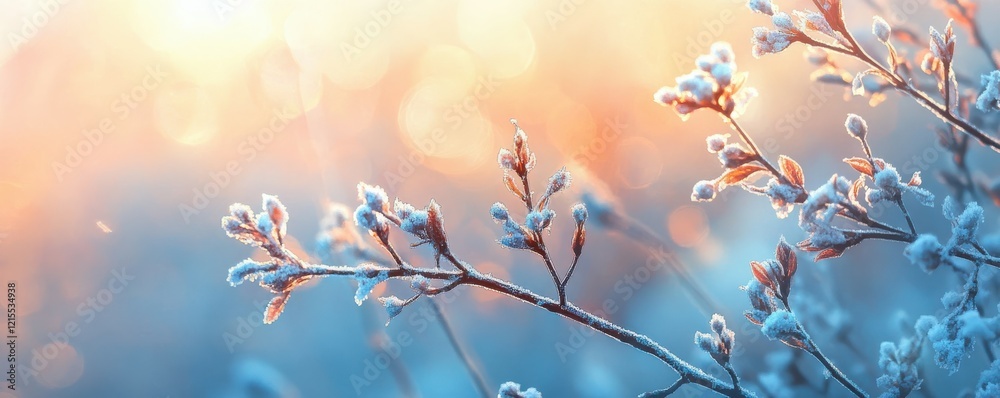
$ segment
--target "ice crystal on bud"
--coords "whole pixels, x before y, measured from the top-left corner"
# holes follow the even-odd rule
[[[861,140],[864,140],[866,136],[868,131],[868,127],[866,122],[863,118],[858,115],[854,114],[849,114],[845,122],[845,127],[850,135]]]
[[[577,225],[583,225],[586,221],[588,217],[588,213],[587,208],[583,203],[578,203],[573,206],[571,210],[572,211],[572,215]]]
[[[772,207],[775,211],[778,218],[786,218],[792,211],[796,202],[803,191],[801,188],[782,183],[776,178],[771,178],[766,185],[764,193],[770,200]]]
[[[757,94],[755,89],[742,87],[746,77],[746,73],[737,74],[737,67],[731,46],[727,43],[717,42],[712,45],[710,53],[697,57],[695,61],[696,68],[689,73],[675,78],[676,86],[660,88],[653,96],[655,101],[665,106],[670,106],[683,118],[698,109],[707,108],[715,110],[731,117],[735,117],[742,113],[746,105]]]
[[[891,35],[891,28],[889,24],[881,17],[876,15],[874,18],[872,30],[873,33],[880,42],[884,43],[888,43]]]
[[[990,112],[1000,110],[1000,70],[996,70],[981,76],[981,94],[977,97],[976,107],[983,112]]]
[[[525,227],[532,231],[539,232],[549,227],[553,218],[555,217],[555,212],[548,209],[543,209],[541,210],[533,211],[526,216]]]
[[[720,314],[714,314],[711,319],[710,324],[712,330],[715,334],[696,332],[695,337],[695,344],[699,346],[702,350],[708,353],[721,365],[725,366],[729,361],[732,350],[735,343],[735,333],[726,327],[725,319]]]
[[[268,214],[264,213],[259,213],[257,217],[256,223],[256,227],[259,232],[265,236],[269,236],[274,229],[274,225],[271,218]]]
[[[566,171],[565,167],[560,169],[550,177],[546,190],[543,197],[546,198],[569,187],[572,181],[572,177],[570,173]]]
[[[381,214],[376,212],[370,207],[368,205],[362,204],[357,207],[354,214],[355,221],[358,226],[370,231],[378,231],[384,228],[387,221],[385,219]]]
[[[794,314],[784,310],[778,310],[767,317],[762,326],[762,331],[765,336],[772,340],[779,340],[793,346],[798,346],[800,342],[807,340],[805,333],[800,326]]]
[[[841,203],[845,203],[851,185],[849,181],[842,177],[834,175],[826,184],[811,192],[803,205],[799,222],[800,227],[808,233],[810,245],[814,248],[821,249],[833,248],[846,242],[846,238],[843,232],[836,228],[832,224],[834,218],[841,209]]]
[[[288,215],[286,207],[279,201],[277,197],[272,195],[262,194],[262,207],[267,214],[273,224],[282,235],[286,232],[286,228],[288,219]]]
[[[496,222],[503,222],[509,220],[509,213],[506,206],[499,202],[495,202],[491,207],[491,215]]]
[[[372,210],[378,212],[385,212],[388,208],[388,197],[385,191],[379,186],[373,186],[363,183],[358,183],[358,198]]]
[[[693,190],[691,198],[692,201],[710,201],[714,199],[716,195],[717,189],[716,184],[712,181],[702,180],[695,184]]]
[[[227,280],[231,286],[237,286],[246,280],[253,281],[263,273],[263,272],[272,271],[278,266],[272,262],[264,263],[258,262],[252,259],[245,259],[245,260],[234,266],[229,269],[229,274]]]
[[[517,160],[514,154],[509,150],[505,148],[501,148],[498,154],[498,163],[501,168],[507,170],[513,170],[517,164]]]
[[[939,32],[933,27],[929,27],[930,37],[930,53],[936,58],[946,63],[950,63],[954,54],[955,40],[952,25],[953,20],[949,20],[944,33]]]
[[[913,264],[917,265],[926,272],[930,273],[940,266],[944,258],[944,248],[941,244],[936,236],[928,234],[921,235],[904,249],[904,254]]]
[[[773,4],[771,0],[748,0],[748,6],[752,11],[768,15],[773,15],[779,8]]]
[[[364,264],[357,267],[355,271],[354,277],[358,284],[355,296],[355,303],[360,306],[369,295],[376,285],[385,281],[388,279],[388,273],[384,270],[379,270],[374,264]]]
[[[391,320],[402,312],[403,309],[406,304],[406,302],[402,300],[395,296],[389,296],[387,297],[381,297],[378,299],[384,306],[389,319],[387,320],[386,325],[388,325]]]
[[[786,49],[792,42],[794,35],[790,33],[780,30],[772,30],[762,27],[753,27],[752,46],[752,54],[755,58],[759,58],[764,55],[769,54],[776,54]],[[778,21],[778,15],[783,15],[786,19],[788,15],[782,13],[774,16],[775,21]]]
[[[866,199],[870,205],[874,205],[884,201],[895,201],[899,200],[903,192],[907,192],[915,196],[922,205],[930,207],[934,207],[934,196],[931,192],[917,186],[903,183],[900,176],[896,170],[891,164],[885,163],[885,166],[880,170],[876,171],[873,179],[875,184],[875,188],[869,188],[866,194]]]
[[[970,202],[966,207],[964,211],[952,220],[953,227],[952,230],[952,237],[949,242],[949,246],[959,246],[975,242],[979,227],[984,222],[984,209],[975,202]]]
[[[735,143],[733,144],[726,144],[718,153],[719,160],[724,167],[729,168],[734,168],[746,163],[752,159],[752,155],[748,152],[740,145]]]
[[[729,134],[715,134],[706,138],[706,142],[707,148],[710,153],[717,153],[723,150],[723,149],[727,144]]]

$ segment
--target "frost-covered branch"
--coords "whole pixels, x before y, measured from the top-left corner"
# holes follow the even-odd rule
[[[451,250],[445,229],[442,209],[433,200],[422,210],[397,200],[390,206],[388,196],[380,187],[359,184],[359,199],[363,202],[353,213],[357,225],[368,232],[391,256],[394,265],[367,263],[356,266],[334,266],[308,263],[300,260],[284,246],[283,239],[288,218],[287,212],[276,197],[264,195],[264,212],[253,215],[248,206],[237,204],[232,206],[230,215],[223,218],[223,227],[229,235],[245,243],[262,248],[272,259],[267,262],[247,260],[231,268],[228,281],[235,286],[245,281],[257,281],[276,296],[269,306],[265,320],[270,324],[280,315],[292,290],[314,277],[341,276],[354,278],[359,286],[354,299],[359,305],[370,295],[375,286],[390,279],[408,280],[415,294],[406,299],[388,295],[379,299],[391,320],[421,297],[432,297],[462,286],[475,286],[497,292],[575,321],[658,358],[672,368],[684,379],[729,397],[751,397],[753,393],[738,385],[729,384],[684,361],[648,337],[624,328],[584,310],[566,301],[565,290],[571,271],[561,280],[541,239],[542,232],[547,232],[555,215],[548,205],[549,197],[569,186],[570,178],[566,170],[559,170],[550,180],[544,195],[533,205],[529,195],[530,188],[526,182],[522,193],[506,172],[504,180],[509,189],[525,202],[528,212],[523,224],[516,222],[502,204],[496,203],[490,210],[494,220],[502,225],[504,235],[497,241],[505,247],[532,251],[540,255],[552,275],[559,294],[555,299],[540,295],[515,284],[477,271],[475,267],[458,259]],[[431,247],[437,264],[434,268],[414,267],[405,261],[389,240],[391,225],[418,239],[414,246],[427,245]],[[525,182],[534,162],[534,154],[527,149],[525,133],[517,126],[515,137],[515,152],[501,151],[498,162],[505,171],[514,170]],[[585,241],[584,223],[588,217],[585,207],[577,205],[573,210],[576,227],[573,238],[574,270]],[[732,334],[723,324],[722,333],[731,340]],[[370,253],[358,250],[360,254],[373,257]],[[451,266],[442,268],[441,259]],[[718,323],[713,321],[714,331]]]
[[[921,69],[926,73],[937,77],[940,93],[944,102],[939,103],[913,84],[912,69],[904,58],[900,57],[890,41],[891,28],[882,18],[876,17],[873,27],[873,33],[889,50],[888,67],[877,61],[861,46],[846,25],[840,0],[814,0],[817,11],[793,11],[797,24],[789,14],[782,12],[769,0],[752,0],[748,3],[751,10],[771,17],[774,30],[763,27],[754,28],[754,56],[759,57],[766,54],[781,52],[793,43],[801,43],[845,55],[865,64],[870,68],[854,76],[851,90],[857,95],[864,95],[866,90],[865,76],[874,76],[884,80],[888,86],[912,98],[943,121],[971,136],[984,145],[1000,153],[1000,140],[981,129],[954,112],[958,89],[952,65],[955,49],[955,35],[950,21],[943,33],[931,28],[929,51],[921,64]]]

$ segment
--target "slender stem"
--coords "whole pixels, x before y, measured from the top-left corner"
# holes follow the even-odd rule
[[[567,286],[570,279],[573,274],[578,263],[579,257],[580,256],[574,256],[574,259],[572,264],[569,270],[560,285],[564,288],[563,289]]]
[[[943,86],[944,90],[943,94],[944,104],[944,109],[946,113],[951,114],[951,108],[950,110],[951,100],[951,62],[944,62],[943,81]]]
[[[462,346],[462,345],[443,311],[433,298],[428,300],[434,311],[438,316],[441,326],[454,350],[464,364],[475,384],[478,391],[483,398],[491,398],[490,388],[483,375],[474,361]]]
[[[917,235],[917,231],[912,220],[910,215],[905,206],[901,197],[896,197],[895,201],[897,205],[900,209],[904,216],[910,231],[911,235]]]
[[[770,163],[763,155],[753,140],[739,124],[730,116],[720,111],[728,121],[738,133],[742,139],[750,148],[754,153],[755,159],[763,165],[776,177],[783,181],[786,180],[785,179],[781,172]]]
[[[560,281],[560,279],[551,260],[543,241],[540,233],[536,234],[540,247],[537,252],[542,258],[550,274],[557,291],[560,305],[566,305],[566,298],[564,286]]]
[[[735,389],[740,389],[739,382],[739,378],[734,368],[730,362],[727,362],[724,366],[725,369],[730,376],[730,377]]]
[[[663,398],[668,396],[676,392],[683,385],[688,383],[687,379],[682,377],[676,381],[670,386],[667,388],[644,393],[639,396],[639,398]]]
[[[535,233],[535,237],[538,243],[538,248],[536,251],[542,258],[552,278],[554,284],[557,290],[560,304],[564,305],[566,302],[564,285],[561,282],[545,246],[543,237],[541,233]],[[532,202],[531,192],[528,179],[528,172],[526,169],[523,174],[519,174],[525,194],[525,198],[524,202],[529,213],[534,212],[534,206]]]
[[[807,351],[823,364],[823,366],[827,368],[831,374],[839,383],[843,385],[854,394],[859,397],[867,397],[869,396],[865,393],[826,357],[814,343],[810,341],[811,347]]]

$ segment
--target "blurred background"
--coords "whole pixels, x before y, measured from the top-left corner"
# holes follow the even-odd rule
[[[218,223],[234,201],[259,206],[261,193],[278,195],[290,211],[289,240],[300,256],[314,260],[319,223],[331,202],[356,206],[356,182],[379,184],[393,196],[422,207],[432,198],[442,205],[455,254],[478,267],[547,295],[555,294],[543,264],[530,253],[507,251],[494,242],[500,232],[487,213],[492,202],[516,203],[503,186],[495,158],[499,148],[512,146],[511,117],[519,120],[539,158],[533,180],[536,191],[562,165],[575,175],[573,186],[551,203],[559,215],[548,242],[561,272],[569,267],[572,224],[568,209],[588,191],[649,227],[689,269],[722,308],[741,346],[734,363],[748,383],[758,384],[791,360],[817,389],[825,383],[819,365],[764,337],[741,316],[750,303],[738,288],[751,278],[747,261],[771,258],[778,238],[803,239],[794,217],[779,221],[765,199],[734,189],[708,205],[690,203],[691,185],[721,173],[717,158],[705,151],[704,137],[729,131],[716,115],[698,112],[687,123],[651,100],[652,92],[693,68],[694,59],[716,41],[732,42],[739,67],[761,93],[740,120],[772,158],[785,153],[804,165],[808,187],[815,188],[835,173],[855,175],[840,159],[861,154],[842,126],[848,111],[867,118],[873,150],[908,174],[923,169],[926,186],[942,199],[947,191],[932,175],[952,165],[930,130],[937,120],[908,99],[891,93],[876,109],[840,88],[812,84],[801,46],[761,59],[750,57],[751,27],[770,24],[739,1],[458,1],[62,0],[5,1],[0,21],[0,276],[17,285],[19,390],[0,392],[0,397],[132,396],[137,397],[402,397],[403,389],[389,367],[405,367],[419,396],[476,396],[475,385],[422,300],[385,328],[386,350],[370,343],[385,320],[377,302],[352,303],[353,282],[329,278],[299,289],[276,324],[261,325],[261,309],[271,295],[253,285],[229,287],[225,271],[254,251],[225,236]],[[631,396],[670,385],[677,375],[656,359],[527,304],[472,289],[460,289],[442,308],[491,387],[511,379],[553,397]],[[832,324],[806,323],[834,361],[870,392],[876,392],[878,343],[910,334],[915,317],[940,311],[939,297],[960,282],[945,271],[929,277],[906,260],[898,243],[870,243],[817,266],[802,255],[798,285],[806,293],[791,306]],[[717,376],[726,374],[692,343],[694,331],[707,331],[710,314],[696,306],[673,273],[633,239],[594,225],[569,293],[572,302],[598,312],[609,299],[617,308],[608,318],[653,339]],[[988,362],[979,350],[951,378],[925,357],[928,390],[946,397],[972,385]],[[948,19],[928,1],[902,0],[882,4],[902,10],[896,22],[942,28]],[[958,64],[971,77],[987,71],[988,64],[960,30]],[[846,19],[871,48],[870,21],[875,11],[864,2],[849,2]],[[946,233],[949,225],[936,209],[913,209],[920,229]],[[993,153],[974,147],[970,160],[977,173],[986,174],[998,166]],[[424,247],[404,251],[404,259],[421,266],[432,262]],[[812,9],[809,1],[780,1],[781,9]],[[1000,4],[982,1],[980,15],[997,15]],[[997,211],[988,206],[986,231],[995,232]],[[888,208],[881,217],[900,226],[899,216]],[[998,37],[1000,28],[986,23],[985,37]],[[848,344],[832,335],[846,327]],[[405,285],[387,289],[405,296]],[[831,385],[831,397],[847,392]]]

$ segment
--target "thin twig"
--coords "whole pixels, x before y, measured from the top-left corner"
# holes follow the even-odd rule
[[[429,302],[433,310],[437,314],[441,326],[454,350],[461,360],[470,374],[478,391],[479,391],[483,398],[489,398],[492,396],[489,385],[486,381],[484,376],[477,366],[475,361],[467,354],[442,309],[437,303],[435,299],[429,298]]]

